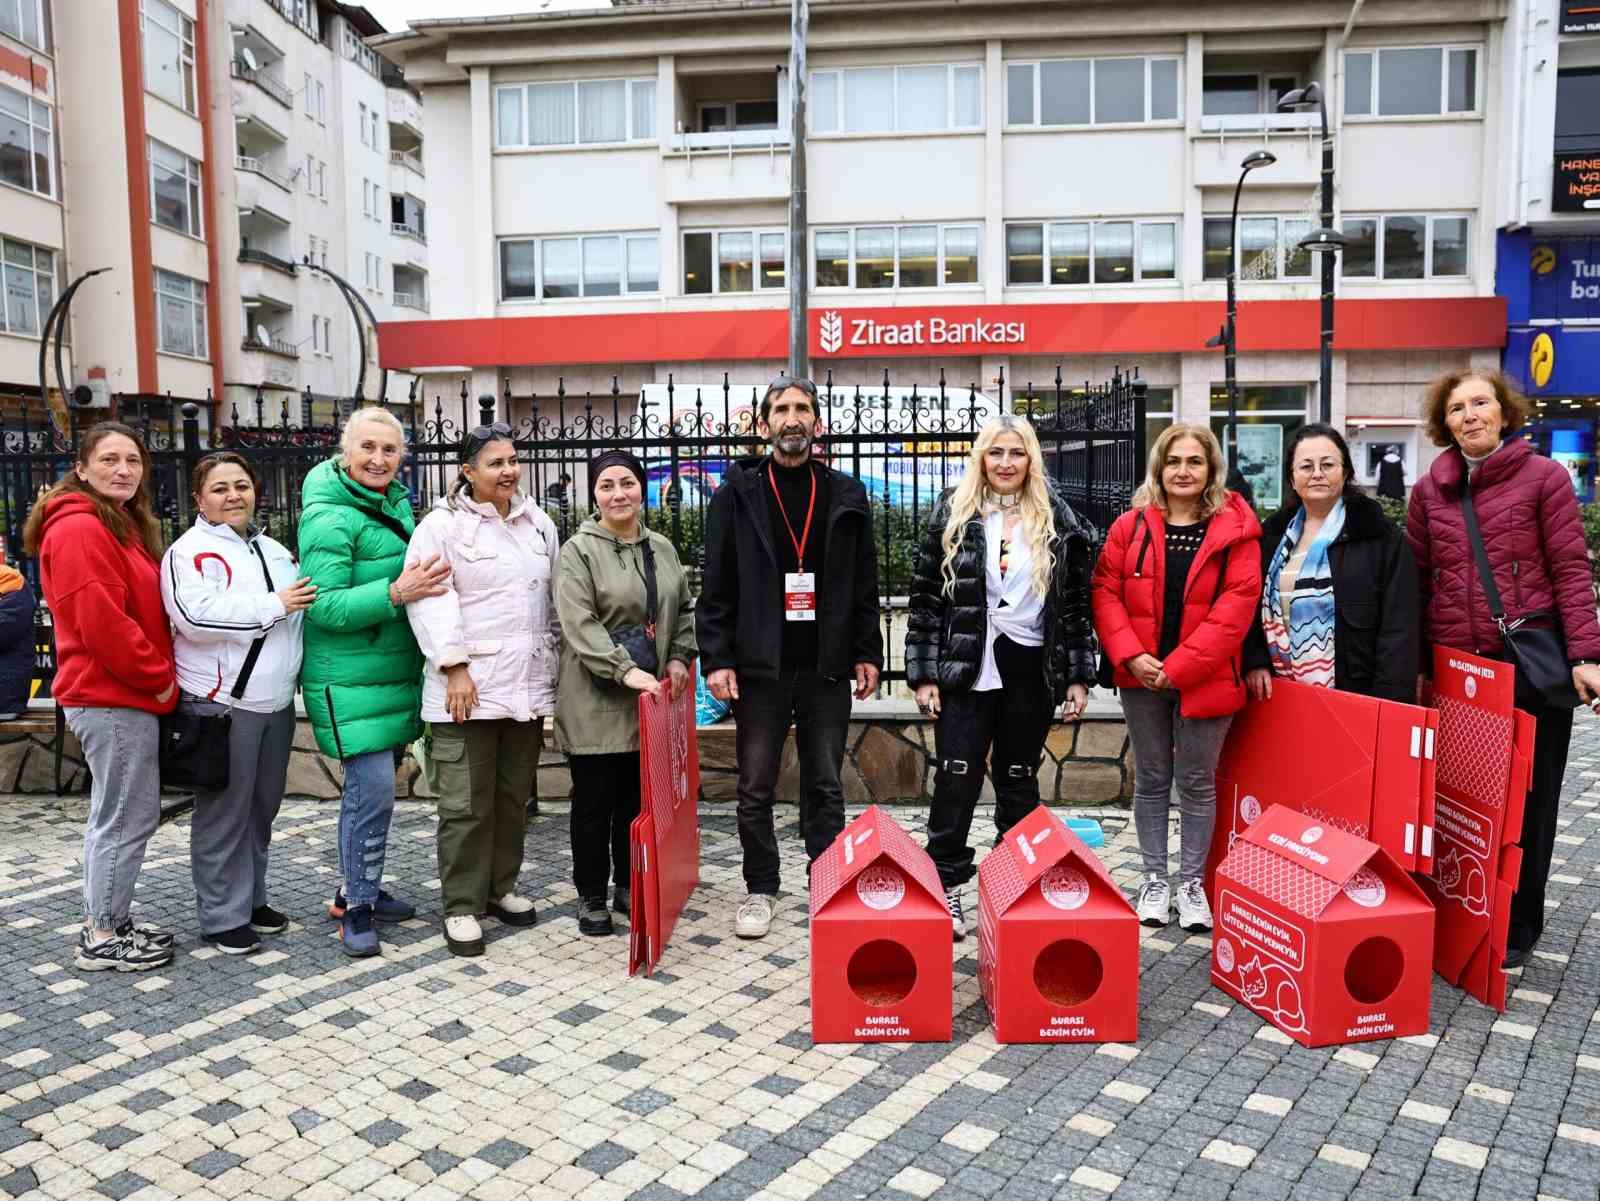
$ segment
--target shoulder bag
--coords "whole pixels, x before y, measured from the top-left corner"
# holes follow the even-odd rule
[[[637,667],[653,676],[659,676],[660,664],[656,646],[656,625],[658,609],[657,577],[654,553],[646,531],[641,547],[643,563],[643,576],[646,588],[646,620],[643,624],[635,623],[624,625],[610,632],[613,643],[625,649]]]
[[[1506,659],[1516,668],[1515,692],[1517,707],[1534,712],[1544,708],[1574,708],[1581,702],[1572,681],[1571,668],[1558,614],[1551,610],[1539,610],[1508,620],[1493,576],[1471,498],[1469,482],[1463,481],[1461,506],[1478,571],[1492,616],[1503,639]]]

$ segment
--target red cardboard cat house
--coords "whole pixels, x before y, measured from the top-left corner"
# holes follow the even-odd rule
[[[1274,804],[1284,804],[1325,825],[1379,844],[1404,871],[1432,871],[1434,848],[1435,749],[1439,715],[1434,709],[1276,679],[1271,700],[1250,702],[1234,719],[1216,771],[1218,817],[1206,869],[1207,892],[1215,904],[1214,873],[1239,835]]]
[[[845,827],[833,844],[812,864],[810,914],[812,1030],[813,1043],[860,1043],[882,1041],[938,1042],[951,1038],[953,1001],[952,926],[937,871],[929,856],[882,810],[874,805]]]
[[[1216,874],[1212,972],[1213,983],[1307,1047],[1399,1037],[1427,1032],[1433,951],[1434,909],[1420,889],[1381,847],[1280,805],[1271,808],[1239,835]]]
[[[1138,1029],[1139,926],[1134,910],[1095,856],[1051,810],[1042,805],[1010,830],[979,867],[979,980],[997,1043],[1028,1043],[1136,1041]]]

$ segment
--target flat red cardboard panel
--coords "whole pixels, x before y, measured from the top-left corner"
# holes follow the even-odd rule
[[[1274,805],[1242,833],[1234,848],[1237,854],[1240,843],[1253,846],[1296,866],[1338,889],[1352,877],[1378,849],[1375,844],[1282,805]]]
[[[634,838],[633,831],[637,830],[636,841],[631,841],[632,861],[637,867],[637,882],[642,902],[634,902],[630,896],[630,904],[639,906],[642,911],[642,920],[630,928],[630,976],[641,968],[647,976],[652,974],[660,959],[664,944],[660,933],[661,921],[659,856],[656,851],[653,816],[642,812],[630,828],[630,839]],[[640,957],[637,966],[633,963],[635,939],[640,946]],[[630,879],[635,879],[635,872],[630,869]]]
[[[638,696],[642,810],[652,815],[659,913],[659,921],[650,928],[655,938],[655,957],[658,961],[682,911],[699,882],[699,831],[698,816],[699,770],[694,698],[688,688],[674,701],[662,690]]]
[[[814,917],[852,880],[881,855],[885,855],[907,875],[925,895],[942,905],[943,891],[936,869],[924,850],[884,811],[873,804],[846,826],[830,847],[812,864],[810,883],[810,912]]]
[[[1426,717],[1426,750],[1419,779],[1417,817],[1419,834],[1416,861],[1412,870],[1430,875],[1434,868],[1435,822],[1435,800],[1437,783],[1438,711],[1430,707],[1424,710]]]
[[[649,820],[649,814],[642,813],[630,823],[630,923],[628,975],[635,975],[645,965],[647,948],[645,936],[647,924],[645,905],[646,880],[644,870],[650,851],[641,825]]]
[[[1421,839],[1419,812],[1425,778],[1431,792],[1434,737],[1429,721],[1432,711],[1419,706],[1382,701],[1379,706],[1375,748],[1370,837],[1407,870],[1415,870]]]

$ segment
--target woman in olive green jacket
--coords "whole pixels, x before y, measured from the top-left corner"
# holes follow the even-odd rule
[[[395,749],[419,734],[422,659],[405,614],[406,603],[439,593],[449,567],[433,560],[404,566],[407,542],[414,525],[408,490],[395,479],[405,448],[401,424],[382,407],[359,408],[343,429],[341,456],[315,466],[304,481],[298,539],[302,571],[317,588],[317,600],[306,613],[301,691],[321,751],[342,760],[343,785],[339,821],[339,859],[343,888],[336,892],[328,913],[342,922],[343,949],[354,957],[374,955],[380,950],[373,920],[401,921],[414,915],[413,907],[379,890],[395,793]]]
[[[629,827],[640,808],[639,736],[636,693],[656,690],[662,682],[637,666],[627,650],[613,642],[612,634],[633,627],[653,628],[654,647],[675,699],[690,682],[689,666],[696,653],[693,610],[686,574],[670,541],[640,524],[646,473],[637,459],[622,451],[601,453],[589,466],[591,497],[598,510],[561,549],[556,576],[556,604],[564,639],[556,692],[555,725],[557,736],[568,755],[573,785],[570,831],[582,934],[609,935],[614,927],[606,907],[607,877],[614,877],[613,908],[624,915],[629,912]],[[655,577],[656,613],[649,614],[647,576]]]

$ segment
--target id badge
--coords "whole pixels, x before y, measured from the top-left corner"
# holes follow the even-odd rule
[[[814,573],[804,572],[791,572],[785,574],[785,621],[816,621],[816,597]]]

